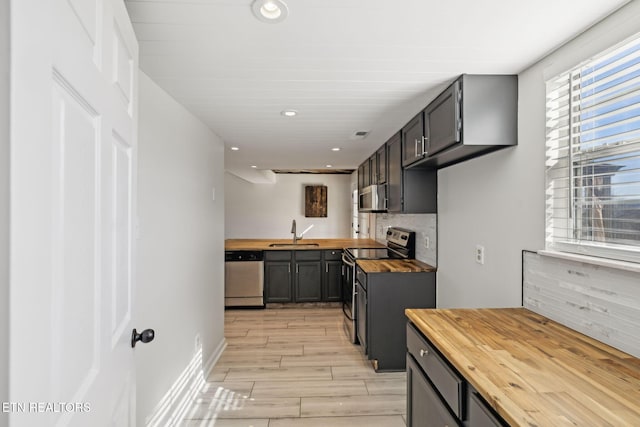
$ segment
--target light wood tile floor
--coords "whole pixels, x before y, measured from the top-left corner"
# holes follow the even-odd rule
[[[372,427],[405,427],[406,377],[403,372],[377,374],[358,346],[351,344],[342,329],[342,310],[338,308],[278,308],[263,310],[229,310],[225,312],[225,335],[228,345],[209,378],[207,383],[194,402],[181,426],[186,427]]]

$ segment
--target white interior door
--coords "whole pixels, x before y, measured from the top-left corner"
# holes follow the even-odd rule
[[[130,343],[134,288],[134,242],[132,235],[135,206],[137,92],[138,46],[122,0],[13,0],[12,5],[11,75],[12,81],[11,120],[11,228],[10,401],[25,404],[9,413],[11,426],[127,426],[135,424],[135,379],[133,350]]]

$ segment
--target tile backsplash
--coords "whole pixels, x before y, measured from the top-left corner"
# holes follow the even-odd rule
[[[405,228],[416,232],[416,259],[424,262],[435,267],[437,266],[437,214],[399,214],[377,213],[375,220],[376,228],[375,239],[384,243],[387,229],[392,226]]]
[[[524,307],[587,335],[635,356],[640,358],[640,297],[639,276],[638,272],[573,261],[525,251],[523,259],[523,303]]]

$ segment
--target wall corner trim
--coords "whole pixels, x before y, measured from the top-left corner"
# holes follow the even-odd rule
[[[226,338],[223,338],[220,342],[215,350],[214,350],[209,358],[203,366],[203,374],[205,379],[209,377],[212,372],[215,365],[222,355],[227,346]]]

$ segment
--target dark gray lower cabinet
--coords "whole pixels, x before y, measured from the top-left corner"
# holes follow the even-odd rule
[[[406,326],[406,318],[403,311],[407,308],[435,308],[435,272],[399,273],[386,272],[380,273],[368,273],[364,274],[361,268],[357,267],[356,277],[364,292],[358,291],[357,300],[358,311],[357,318],[357,327],[366,344],[366,352],[376,371],[400,371],[405,370],[405,357],[407,343],[405,330]],[[361,309],[366,303],[366,311],[363,315]]]
[[[265,262],[265,300],[267,303],[284,302],[291,302],[293,298],[292,289],[291,263],[289,262],[275,261],[277,262]]]
[[[288,251],[274,250],[265,252],[265,303],[271,303],[341,301],[342,297],[342,271],[341,250],[302,250]]]
[[[265,303],[284,303],[293,301],[293,282],[292,265],[293,255],[292,251],[265,251],[264,256],[264,263],[265,273],[264,277],[265,295]]]
[[[296,266],[295,297],[295,302],[318,302],[322,300],[322,296],[321,292],[322,286],[322,265],[321,261],[297,261]]]
[[[507,425],[482,399],[474,389],[417,329],[410,321],[407,327],[406,365],[407,379],[407,427],[439,427],[443,426],[486,427],[503,427]]]
[[[328,302],[339,302],[342,298],[342,261],[330,260],[324,260],[325,272],[323,284],[322,300]]]
[[[448,426],[453,427],[459,425],[458,421],[450,414],[448,410],[427,378],[411,356],[407,355],[406,365],[407,373],[407,426],[415,427]]]
[[[478,427],[501,427],[507,425],[501,421],[498,416],[493,414],[491,409],[487,406],[475,390],[470,391],[469,410],[469,426]]]

